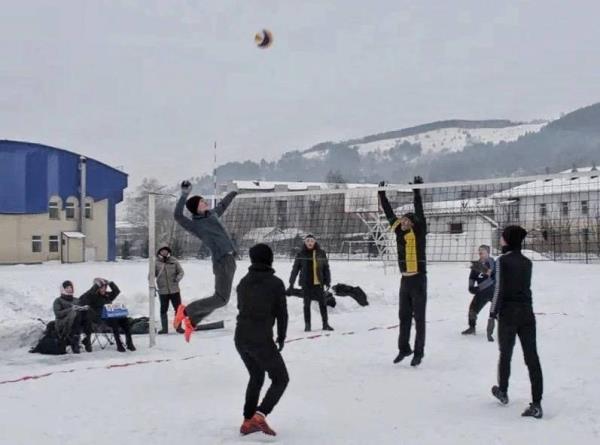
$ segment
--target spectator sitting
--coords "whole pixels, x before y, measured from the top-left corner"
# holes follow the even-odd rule
[[[112,329],[116,345],[119,352],[126,352],[120,337],[120,327],[125,332],[127,349],[134,352],[136,349],[133,343],[128,319],[127,317],[119,318],[102,319],[102,312],[104,305],[112,303],[120,293],[120,290],[114,282],[101,278],[95,278],[92,288],[80,297],[80,303],[85,304],[89,306],[89,317],[91,322],[96,324],[105,323]]]
[[[53,304],[53,310],[56,318],[55,325],[58,337],[70,345],[73,353],[80,354],[80,335],[83,330],[87,334],[83,342],[87,352],[92,352],[90,333],[91,335],[91,326],[87,311],[89,307],[85,305],[80,305],[80,301],[73,296],[74,292],[74,287],[71,281],[66,280],[61,284],[61,296],[56,299]]]

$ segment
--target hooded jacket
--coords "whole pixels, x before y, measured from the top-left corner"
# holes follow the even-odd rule
[[[78,300],[71,295],[65,295],[63,294],[54,300],[53,307],[53,311],[55,315],[55,325],[57,333],[60,338],[65,339],[70,335],[74,321],[77,316],[77,312],[72,307],[79,304]]]
[[[179,283],[185,274],[179,262],[171,256],[165,258],[159,254],[155,263],[155,272],[157,288],[159,295],[167,295],[181,292],[180,291]]]
[[[314,249],[310,250],[304,245],[300,252],[296,255],[289,281],[292,287],[300,274],[299,283],[302,288],[307,288],[313,286],[330,286],[331,282],[331,278],[330,269],[326,253],[317,242],[315,244]]]
[[[229,234],[220,219],[237,194],[237,192],[231,192],[225,196],[215,208],[206,212],[202,215],[194,214],[191,219],[183,215],[183,211],[187,198],[189,194],[183,193],[179,199],[175,208],[174,215],[175,220],[186,230],[199,238],[210,251],[212,256],[213,263],[217,262],[226,255],[236,253],[235,246]]]
[[[284,283],[274,275],[274,271],[270,266],[261,264],[252,264],[246,276],[242,279],[237,287],[238,309],[237,324],[235,334],[235,343],[242,344],[262,345],[273,341],[273,327],[277,320],[277,341],[282,342],[286,339],[288,316]]]

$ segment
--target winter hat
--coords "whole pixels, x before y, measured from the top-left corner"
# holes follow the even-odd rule
[[[507,245],[512,248],[520,248],[523,241],[527,235],[527,231],[521,227],[517,225],[506,226],[502,233],[502,236]]]
[[[166,250],[170,256],[171,254],[172,256],[172,251],[170,247],[166,246],[164,246],[157,250],[157,256],[160,256],[160,252],[164,250]]]
[[[305,235],[303,239],[305,240],[310,239],[316,240],[315,236],[313,234],[309,233]]]
[[[416,217],[415,213],[411,212],[407,212],[409,213],[406,213],[402,216],[408,219],[415,225]]]
[[[252,264],[262,264],[266,265],[271,266],[273,262],[273,251],[268,245],[263,243],[259,243],[250,248],[249,254]]]
[[[73,284],[71,281],[67,280],[62,283],[60,291],[61,291],[61,294],[68,295],[73,295]]]
[[[203,199],[202,196],[195,195],[195,196],[190,197],[186,202],[186,207],[192,214],[197,215],[198,213],[197,209],[198,209],[199,202]]]

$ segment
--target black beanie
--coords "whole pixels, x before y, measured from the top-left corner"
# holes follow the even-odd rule
[[[166,246],[162,246],[164,247],[159,248],[157,252],[157,256],[160,256],[160,252],[164,250],[166,250],[170,256],[171,254],[172,256],[172,251],[170,247]]]
[[[62,283],[62,288],[65,289],[68,287],[73,287],[73,283],[69,280],[67,280]]]
[[[186,207],[190,212],[191,213],[195,215],[199,213],[197,211],[199,203],[203,198],[200,196],[196,195],[191,197],[186,201]]]
[[[273,251],[268,245],[263,243],[259,243],[250,248],[249,253],[250,259],[253,264],[261,264],[271,266],[273,262]]]
[[[521,227],[517,225],[512,225],[506,227],[503,231],[502,236],[507,245],[512,248],[520,248],[523,241],[527,235],[527,231]]]

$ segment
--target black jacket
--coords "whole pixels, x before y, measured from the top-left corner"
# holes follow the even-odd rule
[[[495,282],[496,274],[495,268],[496,268],[495,262],[493,258],[489,257],[487,261],[481,265],[485,266],[484,267],[491,270],[491,275],[481,272],[472,268],[469,277],[469,290],[474,290],[475,293],[483,291],[489,288],[494,286]]]
[[[511,250],[500,256],[496,262],[496,285],[489,317],[496,318],[505,304],[516,303],[532,306],[531,278],[532,274],[532,262],[522,254],[520,250]]]
[[[103,295],[99,293],[99,287],[95,284],[85,293],[79,298],[80,305],[89,305],[88,316],[92,323],[97,323],[101,321],[102,309],[104,305],[112,303],[120,293],[120,290],[116,284],[112,281],[108,284],[111,290],[107,292]]]
[[[316,270],[318,281],[322,286],[330,286],[331,282],[331,277],[329,265],[326,253],[317,242],[313,250],[308,250],[305,245],[300,252],[296,255],[289,281],[291,287],[296,281],[298,274],[300,274],[299,285],[304,288],[315,286],[314,273],[316,260]]]
[[[235,343],[259,345],[273,341],[273,327],[276,319],[277,323],[277,342],[283,342],[286,338],[288,315],[284,282],[274,275],[274,270],[269,266],[258,264],[253,264],[246,275],[237,286],[238,308],[237,324],[235,334]]]
[[[394,212],[386,196],[385,191],[379,191],[379,197],[381,204],[392,230],[396,234],[399,269],[403,273],[426,273],[426,238],[427,226],[423,208],[421,193],[419,189],[413,189],[414,201],[414,211],[413,228],[407,231],[401,229],[400,221]]]

